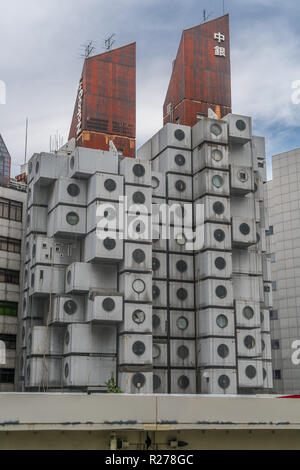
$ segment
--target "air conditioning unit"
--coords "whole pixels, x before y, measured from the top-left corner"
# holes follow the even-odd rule
[[[202,146],[196,147],[193,151],[193,175],[207,167],[216,169],[221,170],[228,170],[228,148],[223,145],[213,144],[203,144]]]
[[[169,304],[171,308],[190,309],[195,309],[194,300],[194,282],[169,282]]]
[[[29,296],[47,296],[50,294],[63,294],[65,287],[64,283],[66,271],[64,267],[40,265],[37,265],[29,272],[30,280]]]
[[[48,210],[50,211],[55,208],[59,204],[73,205],[80,207],[86,207],[86,181],[75,180],[67,177],[62,177],[58,174],[58,178],[53,184],[48,203]]]
[[[201,386],[201,394],[233,395],[237,395],[237,378],[236,369],[229,369],[206,369],[199,371],[199,375]]]
[[[99,199],[107,201],[112,201],[119,202],[119,198],[124,195],[124,177],[120,175],[109,174],[105,173],[96,173],[92,176],[91,176],[87,183],[87,203],[88,205],[95,201]]]
[[[106,390],[106,382],[110,379],[112,374],[116,377],[116,358],[107,356],[94,357],[90,356],[71,356],[73,355],[63,358],[62,370],[63,384],[64,387],[96,387],[102,390]]]
[[[201,223],[201,218],[199,221],[199,217],[196,216],[196,208],[198,204],[204,212],[204,221],[216,222],[218,223],[222,222],[227,223],[231,223],[230,199],[226,197],[205,196],[196,200],[194,204],[195,214],[195,223]]]
[[[229,309],[213,308],[207,308],[197,312],[197,329],[196,333],[198,337],[214,336],[217,337],[221,336],[228,337],[235,337],[235,318],[234,311]]]
[[[193,201],[192,181],[192,177],[187,175],[179,174],[167,174],[167,194],[168,198],[175,199],[179,201]]]
[[[154,279],[165,279],[167,276],[167,257],[166,253],[165,253],[156,252],[152,253],[152,274]],[[171,274],[170,277],[172,277]]]
[[[152,334],[152,305],[147,304],[126,303],[124,306],[123,322],[119,326],[119,333],[123,333],[125,332],[130,334],[135,333],[147,333]]]
[[[73,293],[71,292],[86,293],[94,289],[101,289],[104,295],[108,292],[116,291],[117,287],[117,274],[116,267],[111,265],[100,265],[89,263],[73,263],[66,269],[66,294]]]
[[[49,324],[54,325],[65,325],[71,323],[78,323],[84,321],[85,301],[85,296],[70,296],[62,295],[52,298],[51,305],[51,316],[49,320]]]
[[[186,311],[182,312],[183,311],[170,310],[170,336],[173,338],[179,338],[183,339],[188,338],[195,338],[196,333],[195,330],[195,312]]]
[[[120,163],[120,174],[124,176],[126,184],[133,184],[139,186],[151,186],[151,163],[152,162],[138,159],[128,159],[124,158]]]
[[[167,393],[168,389],[168,371],[163,369],[154,369],[153,374],[153,393],[158,394],[160,394]]]
[[[232,277],[232,254],[227,252],[206,251],[201,253],[197,253],[195,256],[195,277],[197,280],[204,279],[209,277],[230,278]]]
[[[154,336],[166,337],[168,332],[168,321],[167,310],[165,309],[158,309],[154,308],[152,314],[152,318],[153,336],[156,337]]]
[[[126,372],[119,372],[119,386],[123,393],[132,394],[153,394],[153,372],[146,372],[142,371]]]
[[[244,145],[242,145],[235,143],[231,143],[229,147],[229,163],[236,165],[254,169],[253,162],[253,158],[252,145],[250,140],[249,142]]]
[[[153,359],[153,366],[156,367],[167,367],[168,363],[168,344],[164,341],[166,340],[155,340],[153,343],[152,351]]]
[[[124,210],[124,206],[118,203],[109,201],[95,201],[88,206],[87,213],[86,234],[96,229],[102,232],[109,231],[118,231],[122,226],[122,222],[123,218],[122,215]]]
[[[263,182],[264,183],[268,182],[267,181],[267,164],[265,159],[259,158],[257,160],[257,170],[259,175]]]
[[[122,322],[123,318],[123,299],[121,295],[104,296],[96,292],[98,291],[92,291],[89,295],[87,307],[87,316],[86,321],[95,323],[112,324],[118,323]]]
[[[228,144],[228,130],[227,123],[222,120],[217,120],[208,118],[199,120],[196,125],[193,126],[192,131],[192,148],[194,149],[205,142],[217,144]]]
[[[127,302],[132,302],[152,303],[152,275],[143,273],[129,273],[125,272],[119,276],[119,291],[124,294],[124,300]]]
[[[262,356],[263,360],[272,360],[271,345],[271,338],[270,333],[263,333],[261,334],[262,344]]]
[[[194,259],[193,255],[169,254],[169,278],[173,280],[184,281],[194,281]],[[155,275],[155,272],[152,274]]]
[[[268,309],[271,309],[273,305],[273,298],[272,287],[272,283],[264,282],[263,281],[264,299],[264,307]]]
[[[31,331],[28,337],[28,347],[32,356],[42,356],[46,355],[57,356],[62,355],[63,351],[64,328],[59,328],[43,326],[34,326]]]
[[[247,247],[253,245],[257,243],[257,239],[255,223],[253,219],[238,217],[232,217],[232,243],[234,247]]]
[[[232,114],[228,114],[222,119],[228,123],[228,134],[229,142],[238,144],[243,145],[250,141],[252,137],[252,121],[250,117],[246,116]]]
[[[153,306],[161,308],[163,308],[167,307],[167,281],[153,280],[152,285],[152,300]]]
[[[273,379],[272,362],[268,362],[264,361],[262,362],[263,372],[263,388],[268,389],[273,389]]]
[[[86,233],[86,209],[82,207],[76,206],[59,205],[49,213],[48,218],[48,228],[47,233],[49,237],[83,237]]]
[[[71,178],[86,179],[98,172],[113,174],[118,174],[118,156],[117,152],[99,150],[87,148],[80,147],[76,147],[74,153],[69,157],[68,162],[69,167],[68,171]]]
[[[117,353],[116,338],[116,328],[113,326],[96,325],[84,324],[69,324],[67,327],[64,338],[64,348],[63,353],[64,355],[77,354],[98,354],[113,355]]]
[[[136,213],[151,215],[152,211],[152,206],[151,208],[152,200],[152,188],[148,187],[146,188],[125,183],[125,207],[127,212],[133,214],[138,214]]]
[[[210,249],[214,250],[214,249],[227,251],[232,249],[231,238],[231,225],[220,224],[212,223],[206,223],[204,226],[204,245],[201,250]]]
[[[261,328],[262,332],[270,332],[270,311],[268,310],[261,310]]]
[[[229,176],[229,172],[221,170],[205,169],[198,173],[193,176],[193,199],[195,200],[205,195],[222,196],[229,196],[230,192]]]
[[[171,394],[196,394],[196,374],[195,370],[187,369],[171,369]]]
[[[119,337],[119,365],[126,365],[130,364],[139,365],[152,364],[152,335],[125,334]]]
[[[183,367],[181,368],[195,367],[195,340],[179,339],[171,339],[170,342],[171,366],[172,367]]]
[[[227,280],[215,279],[209,279],[196,283],[196,304],[197,308],[218,307],[224,307],[233,308],[233,296],[232,281]]]
[[[238,361],[238,387],[243,388],[250,388],[254,389],[263,387],[263,375],[262,360],[253,360],[255,359],[250,360],[242,359]]]
[[[198,352],[198,367],[234,367],[236,364],[236,344],[234,338],[204,338],[199,340],[197,346]]]
[[[89,233],[84,240],[84,262],[99,262],[118,263],[123,260],[124,254],[124,244],[123,239],[120,239],[118,233],[112,231],[104,232],[99,232],[96,230]]]
[[[241,249],[242,250],[235,249],[232,254],[233,272],[236,274],[259,275],[262,275],[262,262],[261,255],[254,251],[250,251]]]
[[[67,265],[80,260],[80,242],[76,239],[62,239],[60,240],[40,235],[36,235],[31,240],[30,246],[31,250],[30,254],[33,265],[38,264],[44,264]]]
[[[260,304],[258,301],[254,302],[250,300],[235,300],[236,327],[247,328],[256,328],[260,326]]]
[[[237,339],[237,353],[239,357],[262,357],[262,350],[261,331],[258,327],[257,329],[245,330],[246,329],[236,331]]]
[[[230,165],[230,191],[232,195],[240,195],[240,196],[248,194],[250,192],[254,191],[254,177],[253,170],[249,167],[234,165]]]
[[[26,233],[29,234],[33,232],[42,233],[47,233],[47,207],[34,206],[30,206],[32,207],[27,211],[27,220]]]
[[[192,172],[192,163],[191,152],[188,150],[180,149],[180,150],[172,148],[167,148],[158,156],[159,166],[159,171],[164,174],[171,172],[190,175]]]
[[[166,186],[165,182],[166,178],[165,174],[161,173],[157,171],[152,171],[151,183],[152,187],[152,194],[154,197],[165,198],[166,196]]]
[[[234,297],[236,300],[240,300],[254,302],[259,302],[259,288],[260,278],[258,277],[243,275],[235,275],[234,273],[232,282],[233,284]]]
[[[171,147],[179,150],[180,149],[191,150],[191,128],[188,126],[180,125],[171,123],[167,123],[159,132],[152,137],[152,158],[163,152],[167,147]]]
[[[25,388],[39,388],[43,389],[43,387],[51,388],[56,387],[61,387],[61,369],[62,359],[54,357],[33,357],[27,360],[25,368]]]

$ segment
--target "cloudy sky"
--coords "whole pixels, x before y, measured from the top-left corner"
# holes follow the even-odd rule
[[[137,40],[137,141],[138,147],[162,126],[162,106],[170,77],[172,60],[176,55],[182,30],[202,22],[204,7],[212,19],[222,14],[222,0],[116,0],[110,2],[103,0],[12,0],[0,0],[1,11],[0,28],[0,80],[5,82],[7,90],[6,105],[0,105],[0,130],[13,158],[12,174],[17,174],[24,157],[25,118],[29,116],[29,137],[28,154],[49,150],[49,137],[59,133],[66,139],[72,115],[82,64],[80,45],[91,39],[96,43],[98,53],[103,51],[104,39],[111,33],[116,33],[116,48]],[[268,158],[274,154],[300,146],[300,104],[292,103],[292,83],[300,79],[300,2],[296,0],[225,0],[225,11],[231,14],[231,44],[233,112],[252,116],[255,134],[266,136]]]

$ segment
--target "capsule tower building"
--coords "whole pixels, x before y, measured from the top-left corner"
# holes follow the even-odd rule
[[[109,378],[125,393],[241,394],[269,392],[272,388],[272,372],[269,323],[269,310],[272,306],[270,268],[265,239],[266,214],[263,191],[266,175],[264,139],[252,135],[251,117],[231,114],[229,16],[224,16],[184,31],[175,61],[163,109],[163,128],[142,146],[135,157],[135,44],[86,59],[80,83],[68,143],[54,154],[34,154],[29,163],[29,187],[27,217],[26,260],[23,276],[21,319],[21,357],[19,367],[20,389],[29,390],[106,392]],[[200,226],[200,244],[192,243],[188,236]]]

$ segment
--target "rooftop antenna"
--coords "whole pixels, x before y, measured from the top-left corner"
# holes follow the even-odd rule
[[[225,0],[222,0],[223,8],[223,16],[225,13]]]
[[[86,44],[82,44],[81,47],[82,53],[81,51],[80,57],[82,57],[85,59],[89,58],[94,51],[95,49],[95,45],[93,41],[91,40],[89,40]]]
[[[212,13],[208,13],[208,15],[206,9],[203,9],[203,23],[205,23],[212,15]]]
[[[26,165],[27,158],[27,154],[28,138],[28,118],[26,118],[26,122],[25,139],[25,151],[24,162]]]
[[[113,39],[116,35],[117,34],[113,33],[104,40],[104,48],[106,52],[110,51],[111,50],[114,43],[115,43],[115,39]]]

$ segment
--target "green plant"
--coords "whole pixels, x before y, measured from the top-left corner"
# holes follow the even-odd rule
[[[107,388],[107,393],[123,393],[119,387],[116,384],[113,372],[111,374],[111,378],[106,382],[105,383],[105,384]]]

